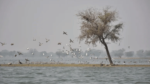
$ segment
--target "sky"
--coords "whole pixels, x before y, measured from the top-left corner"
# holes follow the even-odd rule
[[[92,45],[88,46],[84,44],[84,41],[79,44],[77,38],[80,34],[81,19],[75,15],[82,11],[83,11],[89,8],[95,8],[101,10],[106,7],[110,6],[112,10],[116,10],[118,12],[119,16],[119,21],[123,23],[123,30],[120,32],[122,40],[120,42],[114,43],[108,44],[109,51],[118,50],[123,48],[127,51],[149,50],[150,50],[150,30],[149,26],[150,22],[150,0],[0,0],[0,42],[7,43],[4,46],[0,45],[0,51],[3,50],[11,50],[9,51],[16,50],[26,52],[28,47],[29,48],[36,49],[40,51],[54,52],[60,49],[63,49],[63,45],[67,48],[69,48],[65,45],[70,43],[69,42],[70,38],[71,39],[75,41],[70,45],[74,48],[79,48],[80,44],[82,50],[86,50],[87,48],[105,50],[104,46],[101,45],[103,44],[97,43],[97,47],[93,47]],[[51,40],[47,44],[46,42],[46,38]],[[68,35],[63,35],[63,31],[67,32]],[[39,47],[39,42],[43,43],[43,45]],[[62,43],[62,45],[57,45],[58,41]],[[9,44],[14,43],[13,47]],[[33,38],[37,39],[35,40],[37,41],[33,41]],[[118,44],[120,43],[120,47]],[[130,48],[127,47],[130,46]]]

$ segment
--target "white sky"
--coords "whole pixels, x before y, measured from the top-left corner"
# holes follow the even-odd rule
[[[75,41],[72,45],[73,48],[78,48],[79,44],[76,38],[77,37],[79,36],[80,32],[81,20],[75,15],[80,11],[85,10],[91,7],[99,9],[101,9],[107,6],[111,6],[113,10],[114,9],[118,11],[120,17],[120,21],[124,23],[123,30],[121,34],[122,39],[119,47],[118,44],[120,43],[112,43],[108,45],[110,51],[115,50],[117,50],[123,48],[127,50],[125,51],[136,51],[141,49],[146,50],[150,50],[150,16],[150,0],[0,0],[0,42],[4,42],[7,44],[3,46],[0,45],[0,51],[3,50],[12,50],[27,51],[26,49],[27,47],[32,48],[34,48],[40,51],[54,52],[59,49],[62,49],[62,47],[69,43],[69,39],[73,39]],[[97,43],[97,47],[95,47],[89,46],[92,48],[97,49],[104,50],[104,48],[101,44]],[[87,49],[89,47],[83,43],[85,42],[83,42],[79,45],[81,45],[83,50]],[[45,38],[51,39],[50,40],[49,44],[45,42]],[[67,31],[68,35],[63,35],[63,31]],[[33,38],[37,38],[37,41],[33,42]],[[44,44],[41,46],[39,46],[39,42],[41,42]],[[57,45],[58,41],[62,43],[62,45]],[[14,46],[9,45],[14,42]],[[128,49],[128,46],[130,46],[130,49]]]

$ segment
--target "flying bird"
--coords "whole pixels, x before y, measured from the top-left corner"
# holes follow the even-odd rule
[[[26,59],[25,60],[27,64],[27,60],[28,61],[30,60]]]
[[[11,46],[15,45],[13,44],[15,43],[11,43]]]
[[[30,60],[26,59],[24,60],[28,61]]]
[[[62,33],[67,35],[67,33],[65,32]]]
[[[49,39],[46,39],[46,43],[49,42]]]
[[[23,64],[22,63],[19,59],[19,64]]]
[[[39,46],[43,45],[41,44],[44,44],[39,42]]]
[[[29,48],[26,49],[29,50]]]
[[[15,58],[17,56],[15,53]]]
[[[20,55],[24,55],[20,52],[16,52]]]
[[[33,39],[33,41],[36,41],[36,39]]]
[[[2,46],[6,44],[1,42],[0,42]]]
[[[70,43],[73,43],[73,40],[70,39]]]
[[[61,45],[60,41],[58,44],[59,45]]]

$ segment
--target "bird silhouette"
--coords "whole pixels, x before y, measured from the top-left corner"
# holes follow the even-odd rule
[[[11,46],[15,45],[13,44],[15,43],[11,43]]]
[[[1,42],[0,42],[2,46],[6,44]]]
[[[19,64],[23,64],[22,63],[19,59]]]
[[[70,39],[70,43],[73,43],[73,40]]]
[[[58,44],[59,45],[61,45],[60,41]]]
[[[63,34],[67,35],[66,31],[65,33],[64,31]]]

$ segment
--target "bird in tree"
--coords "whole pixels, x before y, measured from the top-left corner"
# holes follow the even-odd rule
[[[124,23],[117,23],[119,21],[117,21],[119,17],[117,16],[117,12],[113,10],[114,11],[110,10],[110,7],[107,7],[102,10],[103,11],[98,11],[92,8],[90,8],[84,11],[79,12],[77,15],[82,21],[80,31],[81,29],[81,33],[78,38],[80,42],[81,41],[85,40],[85,44],[89,44],[86,42],[92,42],[90,43],[94,46],[96,46],[96,43],[99,42],[103,45],[104,45],[105,49],[107,53],[108,59],[110,63],[110,65],[113,65],[113,62],[110,55],[108,47],[106,41],[109,41],[116,42],[120,40],[120,36],[119,38],[120,33],[119,33],[122,28],[123,24]],[[117,22],[115,22],[116,20]],[[114,21],[115,23],[113,23]]]

